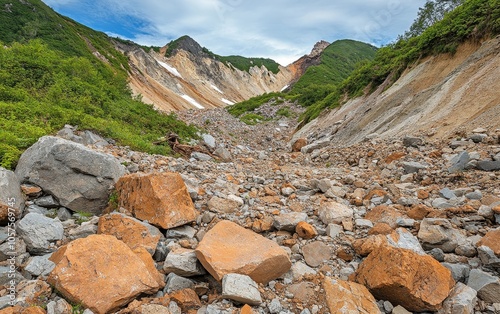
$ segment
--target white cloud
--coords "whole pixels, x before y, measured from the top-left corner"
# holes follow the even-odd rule
[[[295,58],[309,52],[315,42],[323,39],[331,42],[338,39],[350,38],[372,43],[386,43],[394,39],[408,28],[416,16],[419,7],[424,5],[425,0],[404,1],[400,0],[352,0],[348,1],[330,0],[313,0],[309,1],[289,0],[169,0],[101,0],[89,6],[84,0],[44,0],[58,11],[71,7],[75,8],[74,16],[69,16],[79,21],[88,21],[88,18],[78,18],[83,15],[123,17],[132,17],[144,21],[133,33],[132,39],[140,44],[161,46],[178,37],[187,34],[214,52],[222,55],[237,54],[248,56],[272,57],[283,63],[289,62]],[[96,11],[92,12],[78,11],[78,5],[86,11]],[[109,32],[121,33],[115,29],[108,29]]]

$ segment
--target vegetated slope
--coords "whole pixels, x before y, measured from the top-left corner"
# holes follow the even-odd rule
[[[309,108],[303,116],[303,123],[307,123],[319,115],[325,108],[334,108],[344,103],[349,99],[375,91],[383,82],[388,82],[389,86],[397,80],[406,69],[426,57],[446,53],[452,56],[460,44],[468,40],[478,41],[500,32],[500,0],[468,0],[462,5],[446,15],[443,19],[426,29],[421,35],[403,39],[386,47],[379,49],[372,61],[359,67],[329,95],[323,99],[316,102]]]
[[[360,63],[369,61],[375,56],[376,48],[368,44],[352,40],[340,40],[330,44],[323,41],[318,43],[310,54],[301,58],[287,67],[295,75],[290,87],[284,91],[279,93],[269,93],[249,99],[228,108],[228,111],[235,116],[239,116],[246,112],[250,112],[258,108],[263,104],[272,100],[279,103],[285,99],[292,100],[297,100],[300,105],[307,107],[319,100],[323,99],[334,90],[336,85],[344,80],[356,67]]]
[[[298,132],[295,137],[307,136],[311,139],[328,136],[341,145],[349,145],[363,140],[369,134],[376,133],[383,138],[398,135],[413,133],[423,134],[433,137],[452,137],[457,131],[465,131],[480,127],[492,129],[500,128],[500,55],[500,37],[493,37],[500,33],[500,1],[489,1],[469,0],[449,14],[441,21],[430,27],[419,36],[404,40],[380,50],[373,62],[358,69],[333,93],[325,99],[311,107],[304,117],[305,121],[312,121]],[[317,119],[312,120],[323,108],[335,108]]]
[[[189,36],[183,36],[159,49],[145,50],[139,46],[124,42],[117,42],[117,47],[130,58],[130,85],[135,94],[141,95],[143,100],[162,110],[168,111],[195,108],[210,108],[223,107],[265,93],[279,91],[291,81],[294,76],[293,72],[269,59],[257,58],[246,58],[237,56],[223,57],[216,55],[200,45]]]
[[[41,136],[55,132],[66,124],[78,125],[81,129],[92,129],[107,137],[115,138],[121,144],[130,146],[135,149],[164,154],[169,153],[169,147],[152,145],[153,141],[169,132],[176,132],[184,138],[195,136],[196,129],[188,126],[171,115],[161,114],[149,106],[133,98],[127,85],[127,75],[128,62],[125,56],[116,50],[108,37],[104,34],[93,30],[57,14],[40,1],[36,0],[0,2],[0,59],[0,166],[10,168],[14,167],[21,152],[35,142]]]

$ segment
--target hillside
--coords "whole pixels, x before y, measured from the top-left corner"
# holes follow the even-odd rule
[[[153,145],[153,141],[169,132],[176,132],[186,140],[196,135],[196,129],[188,126],[171,115],[162,114],[132,96],[128,88],[128,59],[115,49],[109,38],[104,34],[93,30],[57,14],[39,0],[26,1],[1,2],[0,21],[0,39],[2,47],[0,56],[0,166],[10,168],[14,167],[22,151],[38,140],[40,136],[54,133],[66,124],[78,125],[79,129],[88,129],[96,131],[102,135],[116,140],[123,145],[129,145],[135,149],[156,153],[165,154],[170,152],[170,147]]]

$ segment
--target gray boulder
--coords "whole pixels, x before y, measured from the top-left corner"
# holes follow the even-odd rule
[[[423,140],[420,138],[412,136],[405,136],[403,139],[403,145],[406,147],[413,147],[417,148],[423,144]]]
[[[26,244],[28,251],[29,252],[34,255],[41,255],[53,252],[56,248],[54,243],[63,239],[64,231],[62,223],[58,220],[49,218],[40,214],[30,213],[25,216],[22,220],[20,220],[17,226],[17,231]]]
[[[45,136],[24,152],[19,161],[16,172],[21,181],[35,184],[39,186],[46,192],[54,196],[61,205],[74,211],[81,211],[99,214],[107,205],[111,188],[121,176],[125,175],[125,168],[112,156],[94,151],[80,144],[56,137]]]
[[[291,213],[286,213],[275,217],[274,220],[273,225],[277,230],[281,230],[294,232],[296,227],[298,223],[302,221],[306,221],[308,217],[306,213],[293,212]]]
[[[479,161],[477,165],[478,169],[485,171],[495,171],[500,170],[500,160],[494,160],[496,161],[490,160],[485,160],[483,161]]]
[[[477,292],[473,289],[461,283],[457,283],[457,284],[451,292],[448,298],[443,302],[443,308],[438,311],[438,314],[474,314],[474,308],[477,302]]]
[[[46,254],[48,255],[39,256],[35,256],[30,259],[24,269],[27,272],[32,275],[37,277],[40,276],[48,276],[48,274],[52,271],[55,266],[53,262],[49,260],[52,254]]]
[[[173,273],[178,275],[187,277],[201,275],[205,273],[204,269],[198,261],[194,250],[184,249],[180,248],[169,252],[164,263],[163,268],[166,274]]]
[[[193,288],[195,284],[195,282],[187,278],[182,277],[177,275],[174,273],[170,273],[166,278],[166,283],[165,287],[163,291],[164,293],[169,294],[175,291],[191,288]]]
[[[466,167],[470,160],[470,156],[468,152],[464,151],[459,154],[453,158],[450,162],[450,167],[449,165],[448,172],[451,173],[457,173],[465,170]]]
[[[420,170],[422,170],[428,168],[428,166],[424,164],[416,162],[403,162],[402,165],[406,174],[416,173]]]
[[[500,303],[500,279],[497,277],[490,275],[490,274],[478,269],[473,269],[470,273],[467,285],[477,291],[479,298],[486,302],[491,303]]]
[[[233,300],[240,303],[252,305],[259,305],[263,302],[256,282],[252,280],[249,276],[238,274],[228,274],[223,277],[222,282],[222,297],[228,299]]]
[[[465,237],[461,234],[459,230],[453,228],[452,224],[447,219],[435,218],[425,218],[421,223],[420,229],[418,233],[418,237],[421,241],[424,249],[429,250],[435,248],[439,248],[447,253],[454,252],[458,245],[465,242]]]
[[[9,207],[12,213],[15,213],[15,219],[19,218],[22,214],[24,207],[24,198],[20,186],[20,182],[18,178],[15,173],[4,168],[0,167],[0,225],[6,225],[9,221]]]

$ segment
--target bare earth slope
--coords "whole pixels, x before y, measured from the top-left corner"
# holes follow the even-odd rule
[[[500,36],[478,45],[470,43],[462,45],[454,56],[444,55],[428,58],[413,68],[408,70],[394,85],[387,89],[387,84],[383,85],[371,95],[350,100],[340,108],[329,111],[311,122],[294,135],[294,138],[307,137],[312,140],[333,135],[332,139],[337,145],[346,146],[362,141],[366,136],[377,133],[382,139],[407,134],[425,134],[434,139],[452,137],[457,132],[469,131],[480,126],[494,130],[500,127],[500,53]]]

